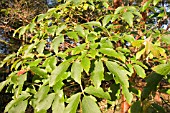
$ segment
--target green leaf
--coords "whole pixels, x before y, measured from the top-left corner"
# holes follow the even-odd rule
[[[149,6],[152,0],[150,0],[146,2],[145,3],[142,8],[142,12],[144,12]]]
[[[87,87],[84,89],[84,93],[85,92],[89,94],[93,95],[97,97],[106,99],[110,100],[111,98],[108,92],[104,92],[102,88],[100,87],[98,88],[91,86]]]
[[[41,59],[36,59],[35,61],[31,62],[29,62],[29,66],[31,67],[36,66],[43,60]]]
[[[64,61],[66,62],[63,62],[52,71],[50,78],[49,85],[52,86],[58,81],[60,80],[60,75],[62,75],[68,68],[70,64],[68,61]]]
[[[54,35],[56,31],[57,27],[58,26],[54,25],[47,28],[47,33],[50,35],[54,36]]]
[[[63,26],[59,26],[56,31],[56,35],[60,35],[60,33],[68,26],[65,25],[61,25]]]
[[[111,56],[120,60],[124,62],[125,62],[125,56],[123,54],[123,57],[121,53],[117,53],[113,48],[102,48],[98,50],[100,51],[98,52],[100,52],[108,56]]]
[[[158,83],[162,80],[163,76],[157,73],[153,72],[146,78],[146,80],[147,84],[144,88],[141,95],[141,99],[142,101],[146,99],[146,97],[147,99],[149,95],[152,91],[156,91]]]
[[[52,40],[52,44],[51,45],[54,50],[54,51],[57,55],[58,51],[58,47],[61,45],[59,44],[64,42],[64,38],[63,35],[61,35],[57,37]]]
[[[141,102],[139,101],[137,101],[133,103],[130,109],[130,112],[133,113],[142,113],[142,111]]]
[[[0,83],[0,93],[4,87],[10,82],[10,79],[8,79]]]
[[[126,86],[122,86],[122,91],[125,97],[127,102],[128,102],[130,105],[133,99],[133,97],[132,93],[130,93],[128,88]]]
[[[77,31],[80,36],[84,38],[85,37],[85,33],[83,27],[79,25],[77,25],[75,30]]]
[[[34,67],[30,67],[30,69],[34,74],[39,75],[39,76],[44,78],[48,78],[48,76],[46,70],[42,69],[38,67],[32,66]]]
[[[138,65],[134,65],[134,68],[136,72],[141,78],[145,78],[146,76],[145,71],[142,67]]]
[[[84,96],[82,102],[82,112],[85,113],[101,113],[100,108],[99,107],[93,99],[89,96]]]
[[[31,33],[33,32],[36,25],[33,21],[32,23],[29,24],[29,28]]]
[[[94,70],[91,74],[91,77],[90,78],[92,82],[96,88],[99,88],[101,84],[101,82],[104,78],[104,69],[103,64],[101,60],[97,61],[95,61],[95,65]]]
[[[65,106],[64,103],[64,97],[63,92],[61,89],[60,92],[59,90],[55,96],[54,101],[52,105],[52,109],[53,113],[64,113]]]
[[[40,14],[39,16],[38,14],[37,21],[38,22],[39,22],[43,20],[46,16],[46,14]]]
[[[161,0],[153,0],[153,4],[154,6],[158,4]]]
[[[137,52],[136,55],[136,59],[140,59],[140,57],[144,54],[145,50],[145,48],[143,49],[142,50]]]
[[[68,32],[66,33],[70,39],[73,39],[77,42],[79,39],[78,35],[76,34],[78,33],[71,31],[73,32]]]
[[[133,21],[134,15],[130,12],[125,12],[125,14],[124,12],[122,16],[123,18],[129,25],[131,28],[133,25]]]
[[[88,57],[84,57],[81,62],[81,64],[87,75],[89,72],[89,71],[91,63],[89,58]]]
[[[123,94],[124,94],[126,99],[128,103],[132,103],[131,102],[133,98],[133,95],[129,92],[128,87],[129,87],[128,76],[127,75],[129,72],[125,70],[122,66],[119,66],[116,62],[106,61],[106,65],[108,69],[114,76],[113,76],[115,80],[119,82],[122,86]]]
[[[135,39],[132,35],[125,35],[124,37],[124,41],[125,40],[131,43],[136,40]]]
[[[26,32],[27,28],[27,26],[22,26],[19,32],[19,39],[21,36],[22,35]]]
[[[85,23],[86,24],[94,26],[101,26],[101,23],[97,21],[93,21]]]
[[[80,62],[79,61],[75,61],[72,65],[71,70],[71,76],[77,83],[81,84],[81,73],[83,70],[83,68]]]
[[[50,93],[52,94],[48,94],[45,98],[42,98],[44,99],[40,101],[35,108],[37,111],[46,110],[48,110],[50,108],[55,97],[55,93]]]
[[[25,92],[24,91],[21,95],[20,94],[18,98],[11,101],[6,105],[4,112],[8,112],[11,108],[12,110],[12,107],[16,106],[14,105],[19,105],[24,108],[25,107],[20,104],[20,103],[25,100],[26,101],[25,99],[29,97],[31,95]],[[25,101],[24,104],[26,103]],[[26,105],[25,104],[25,106],[26,106]],[[14,111],[14,113],[15,113],[15,112]]]
[[[41,86],[36,94],[34,96],[36,100],[37,98],[36,102],[37,100],[37,104],[46,97],[50,89],[50,87],[48,86]]]
[[[119,7],[115,10],[114,14],[117,14],[122,12],[125,8],[126,7]]]
[[[108,15],[104,16],[104,19],[102,21],[103,27],[105,27],[109,22],[110,21],[111,21],[113,15]]]
[[[102,38],[100,42],[101,49],[102,48],[113,48],[113,45],[111,41],[109,40],[107,39],[109,38]]]
[[[81,93],[78,93],[73,95],[66,101],[69,103],[66,107],[64,111],[64,113],[76,113],[77,109],[80,99]]]
[[[170,44],[170,35],[169,34],[167,35],[163,35],[161,39],[163,39],[161,40],[167,44]]]
[[[128,87],[129,87],[128,76],[127,77],[128,72],[121,66],[119,66],[116,62],[106,61],[106,65],[109,70],[112,74],[116,76],[121,85]]]
[[[8,111],[8,113],[25,113],[26,107],[27,109],[28,100],[23,100],[25,101],[21,101],[19,102]]]
[[[170,73],[170,62],[166,63],[168,64],[161,64],[153,67],[152,70],[161,75],[166,75]]]

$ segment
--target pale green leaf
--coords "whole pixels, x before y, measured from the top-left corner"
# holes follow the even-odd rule
[[[30,68],[30,69],[34,74],[39,75],[39,76],[44,78],[48,78],[48,76],[46,70],[40,68],[35,66],[31,67]]]
[[[60,44],[64,42],[64,38],[63,35],[61,35],[57,37],[52,40],[52,44],[51,45],[53,50],[54,48],[54,51],[57,55],[58,51],[58,47],[60,46]]]
[[[16,105],[12,107],[8,112],[9,113],[25,113],[25,111],[27,107],[28,101],[26,100],[22,101],[21,101],[16,104],[14,104]]]
[[[135,39],[132,35],[125,35],[124,37],[124,41],[125,40],[131,43],[136,40]]]
[[[89,58],[88,57],[84,57],[81,62],[81,64],[83,68],[87,74],[89,73],[90,65],[91,63]]]
[[[47,33],[50,35],[54,36],[54,35],[56,31],[57,27],[58,26],[54,25],[47,28]]]
[[[101,82],[104,78],[104,69],[103,64],[101,60],[97,61],[96,59],[95,64],[94,71],[92,72],[90,78],[92,82],[96,88],[99,88],[101,84]]]
[[[37,102],[37,104],[46,97],[50,89],[50,87],[48,86],[41,86],[38,91],[34,96]]]
[[[35,108],[37,111],[44,110],[48,110],[50,108],[55,97],[55,93],[50,93],[52,94],[48,94],[45,98],[42,98],[44,99],[40,101]]]
[[[149,9],[149,6],[152,0],[148,0],[147,3],[146,1],[142,8],[142,12],[144,12],[148,7]]]
[[[37,22],[39,22],[43,20],[46,16],[46,14],[41,14],[37,16]]]
[[[52,109],[53,113],[63,113],[65,108],[64,102],[64,98],[63,91],[60,90],[60,92],[59,90],[55,96],[54,101],[52,105]]]
[[[142,78],[145,78],[146,76],[145,70],[140,66],[138,65],[134,65],[134,68],[137,74],[138,75]]]
[[[111,98],[108,92],[104,92],[102,88],[100,87],[98,88],[91,86],[87,87],[84,89],[84,93],[85,92],[89,94],[93,95],[97,97],[107,99],[111,99]]]
[[[145,50],[145,48],[143,49],[142,50],[137,52],[136,55],[136,59],[140,59],[140,57],[144,54]]]
[[[166,63],[168,64],[161,64],[153,67],[152,70],[161,75],[166,75],[170,73],[170,62]]]
[[[77,31],[80,36],[84,38],[85,37],[85,33],[83,27],[79,25],[77,25],[75,30]]]
[[[4,87],[10,82],[10,79],[8,79],[0,83],[0,93]]]
[[[112,74],[116,76],[121,85],[124,86],[129,87],[128,76],[127,77],[128,72],[121,66],[116,63],[117,62],[106,61],[106,65],[108,69]]]
[[[101,112],[99,107],[93,99],[89,96],[84,96],[82,102],[82,113],[101,113]]]
[[[78,35],[76,34],[78,33],[71,31],[73,32],[68,32],[66,33],[70,39],[73,39],[77,42],[79,39]]]
[[[35,66],[36,66],[43,60],[41,59],[36,59],[35,61],[31,62],[28,63],[30,67]]]
[[[115,10],[114,14],[122,13],[125,8],[126,7],[119,7]]]
[[[64,113],[76,113],[77,109],[80,99],[81,93],[78,93],[73,95],[67,100],[68,104],[66,107],[64,111]]]
[[[75,61],[72,65],[71,70],[71,76],[77,83],[81,84],[81,73],[83,70],[83,68],[80,62],[79,61]]]
[[[129,25],[130,26],[132,27],[133,25],[133,21],[134,15],[130,12],[125,12],[125,14],[124,12],[122,16],[123,18]]]
[[[161,39],[163,39],[161,40],[167,44],[170,44],[170,35],[169,34],[167,35],[163,35]]]
[[[161,0],[153,0],[153,4],[154,6],[158,4]]]
[[[60,33],[68,26],[65,25],[61,25],[63,26],[59,26],[56,30],[56,35],[60,35]]]
[[[104,19],[102,21],[103,27],[105,27],[109,22],[110,20],[111,22],[112,16],[113,15],[108,15],[104,16]]]
[[[130,93],[128,88],[126,87],[128,86],[122,86],[122,91],[125,97],[127,102],[130,104],[131,104],[133,97],[132,93]]]
[[[60,76],[58,75],[62,75],[68,68],[70,64],[68,61],[64,61],[66,62],[63,62],[52,71],[50,78],[49,85],[52,86],[58,81],[60,80]]]

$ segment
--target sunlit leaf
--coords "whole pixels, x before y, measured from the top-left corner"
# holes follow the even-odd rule
[[[37,111],[44,110],[48,110],[50,108],[55,97],[55,93],[50,93],[52,94],[48,94],[44,99],[43,97],[43,100],[39,102],[35,108]]]
[[[170,73],[170,62],[166,63],[168,64],[161,64],[153,67],[152,70],[161,75],[166,75]]]
[[[136,72],[141,78],[145,78],[146,76],[145,71],[142,67],[138,65],[134,65],[134,68]]]
[[[77,108],[79,103],[81,94],[79,93],[73,95],[67,100],[68,104],[65,109],[64,112],[65,113],[76,113]]]
[[[122,16],[123,18],[129,25],[130,26],[132,27],[133,25],[133,21],[134,15],[130,12],[125,12],[125,14],[124,12]]]
[[[80,40],[79,39],[79,38],[76,32],[67,32],[67,34],[70,39],[74,39],[76,41]]]
[[[93,99],[89,96],[84,96],[82,102],[82,112],[85,113],[101,113],[100,108],[99,107]]]
[[[53,113],[63,113],[64,111],[65,106],[64,103],[64,98],[63,91],[60,90],[60,92],[59,90],[55,96],[54,101],[52,105],[52,109]]]
[[[104,69],[103,64],[101,60],[97,61],[95,61],[95,65],[94,70],[91,75],[90,79],[91,79],[93,83],[96,88],[99,88],[101,84],[101,82],[104,78]]]
[[[35,74],[41,76],[39,77],[47,78],[48,77],[47,74],[46,70],[42,69],[38,67],[32,66],[34,67],[30,67],[30,70]]]
[[[58,51],[58,47],[60,46],[60,44],[64,42],[64,39],[63,35],[61,35],[57,37],[52,40],[52,44],[51,45],[54,50],[54,51],[57,55]]]
[[[98,88],[91,86],[87,87],[86,87],[84,91],[89,94],[93,95],[100,98],[111,99],[111,98],[108,92],[104,92],[102,88],[100,87]]]
[[[70,64],[68,61],[66,61],[62,63],[53,70],[50,77],[49,85],[52,86],[58,81],[61,80],[59,78],[61,77],[59,75],[63,74],[68,68]]]
[[[76,61],[72,64],[71,71],[71,76],[77,83],[81,84],[81,73],[83,70],[83,66],[82,68],[81,62],[77,61]]]
[[[153,0],[153,4],[154,6],[158,4],[161,0]]]
[[[91,63],[89,58],[88,57],[84,57],[81,62],[81,64],[86,73],[88,74],[89,72],[90,67]]]
[[[110,20],[111,22],[112,15],[106,15],[102,21],[103,27],[105,27],[109,22]]]

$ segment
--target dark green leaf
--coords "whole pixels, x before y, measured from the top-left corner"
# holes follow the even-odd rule
[[[137,101],[133,103],[130,109],[130,112],[133,113],[142,113],[142,111],[141,102],[139,101]]]
[[[82,102],[82,112],[85,113],[101,113],[100,108],[99,107],[93,99],[89,96],[84,96]]]
[[[162,80],[163,76],[154,72],[152,72],[146,79],[147,84],[144,88],[141,95],[141,99],[142,101],[146,99],[147,97],[148,99],[148,97],[151,92],[156,90],[158,83]]]

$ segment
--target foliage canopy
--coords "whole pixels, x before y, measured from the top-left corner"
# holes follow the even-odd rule
[[[3,91],[13,93],[13,100],[10,101],[6,107],[4,112],[19,112],[23,113],[27,108],[27,106],[32,106],[35,113],[45,113],[48,109],[52,109],[53,113],[74,113],[79,111],[85,113],[100,113],[101,111],[97,102],[101,101],[101,99],[106,99],[109,105],[116,105],[117,100],[124,96],[128,104],[132,105],[129,111],[132,113],[141,113],[150,111],[161,112],[166,112],[163,108],[157,104],[148,99],[157,92],[161,92],[158,86],[161,80],[169,80],[170,67],[168,46],[170,41],[168,31],[161,28],[160,24],[166,21],[168,16],[165,10],[157,5],[160,0],[149,0],[142,6],[121,6],[114,10],[110,10],[109,2],[106,0],[84,0],[80,1],[74,0],[70,0],[66,2],[48,10],[48,12],[37,16],[27,25],[21,27],[15,31],[14,36],[25,41],[22,46],[15,52],[9,55],[1,62],[1,67],[7,64],[10,68],[11,72],[4,82],[0,82],[0,91]],[[142,80],[146,80],[147,85],[143,88],[143,92],[137,85],[136,80]],[[158,17],[156,24],[152,19]],[[165,93],[169,93],[169,89],[165,89]],[[157,10],[159,10],[160,15],[157,15]],[[137,97],[137,100],[132,99]],[[148,12],[148,16],[143,16],[147,14]]]

